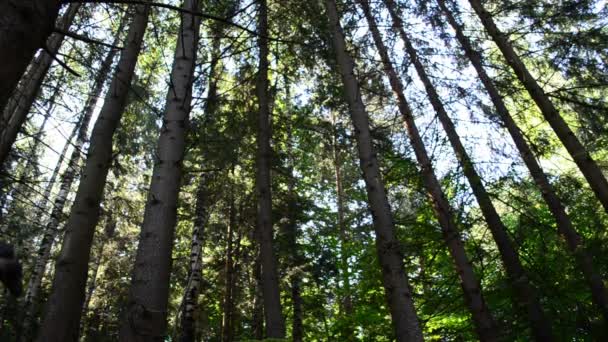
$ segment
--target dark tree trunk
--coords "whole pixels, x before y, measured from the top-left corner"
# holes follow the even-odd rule
[[[116,50],[110,50],[104,58],[92,85],[91,91],[84,107],[82,117],[78,126],[76,140],[73,145],[73,150],[70,156],[67,167],[61,177],[59,191],[54,201],[50,217],[44,229],[44,233],[38,249],[36,261],[29,281],[23,306],[24,310],[23,330],[26,334],[32,331],[31,326],[37,303],[41,284],[44,277],[44,273],[50,258],[53,245],[60,232],[59,227],[64,218],[64,210],[73,184],[80,173],[80,165],[84,147],[88,135],[89,125],[102,92],[116,54]],[[123,19],[114,39],[114,44],[118,43],[123,25],[126,20]],[[51,188],[47,188],[46,193],[44,200],[50,197]],[[57,167],[62,166],[59,162]]]
[[[157,148],[157,157],[152,174],[136,258],[132,275],[130,296],[122,323],[119,337],[119,341],[164,341],[167,327],[167,310],[168,304],[174,231],[177,220],[178,195],[180,190],[182,170],[182,161],[185,151],[186,128],[189,124],[194,76],[200,31],[200,18],[182,11],[169,88],[167,92],[164,117]],[[198,0],[186,0],[181,7],[187,11],[199,11],[200,4]]]
[[[28,41],[30,34],[39,35],[44,34],[37,29],[42,30],[45,23],[36,21],[35,30],[30,27],[26,27],[24,32],[18,33],[20,38],[12,37],[8,43],[3,40],[10,33],[16,34],[22,30],[19,25],[33,26],[29,21],[19,24],[5,18],[5,15],[13,15],[20,20],[34,20],[35,16],[26,10],[21,14],[27,16],[34,16],[27,19],[21,18],[19,14],[13,13],[2,3],[0,8],[0,65],[0,167],[4,164],[21,128],[25,121],[38,94],[44,79],[50,67],[54,60],[49,53],[55,54],[59,51],[64,39],[64,35],[56,33],[46,40],[50,32],[46,35],[40,44],[36,42],[36,37],[32,42]],[[71,4],[67,11],[59,21],[57,25],[60,29],[68,30],[81,4]],[[35,3],[46,3],[50,4],[58,1],[48,0],[37,1],[27,0],[9,0],[8,7],[21,6],[13,3],[22,3],[27,8]],[[27,73],[23,76],[25,68],[30,62],[35,51],[44,45],[49,52],[43,52],[34,60]],[[35,45],[29,57],[24,57],[21,53],[13,50],[31,44]],[[14,61],[10,61],[11,57],[16,58],[25,58],[25,67],[19,71],[15,69]],[[22,80],[18,87],[16,82],[11,86],[13,74],[17,74],[17,81],[23,74]],[[3,29],[8,25],[15,25],[15,32]],[[43,12],[43,5],[37,4],[39,10]],[[54,25],[56,13],[49,25]],[[15,43],[12,39],[18,39],[20,43]]]
[[[431,162],[416,124],[411,110],[403,93],[403,87],[402,83],[393,67],[388,52],[371,11],[369,0],[357,0],[361,7],[367,20],[386,73],[388,77],[400,111],[422,172],[423,180],[438,220],[442,228],[443,236],[454,262],[455,267],[460,278],[460,284],[463,290],[466,303],[472,315],[477,333],[481,341],[499,341],[498,327],[489,310],[482,294],[480,283],[466,254],[462,240],[456,224],[452,210],[435,174]]]
[[[268,72],[269,62],[267,7],[266,0],[260,0],[259,5],[258,41],[259,51],[259,64],[256,85],[256,93],[259,109],[258,113],[256,186],[258,202],[257,223],[260,252],[263,297],[266,334],[266,338],[285,338],[285,325],[281,306],[277,272],[277,264],[273,248],[273,234],[270,161],[272,154],[270,143],[271,136],[270,131],[270,104]]]
[[[44,47],[47,39],[53,31],[55,23],[61,4],[61,0],[5,0],[0,3],[0,51],[3,51],[0,55],[0,111],[1,113],[37,50]],[[0,158],[1,163],[5,158]]]
[[[404,267],[401,245],[396,238],[394,223],[391,210],[380,172],[375,150],[373,146],[368,115],[362,99],[358,83],[354,75],[354,61],[347,51],[344,37],[340,23],[335,1],[327,0],[326,5],[334,51],[344,87],[346,100],[350,110],[359,152],[360,165],[365,181],[368,199],[371,210],[376,236],[376,244],[379,260],[383,275],[383,283],[388,306],[390,310],[397,342],[412,341],[422,341],[422,334],[416,314],[408,281]]]
[[[131,82],[148,20],[149,7],[140,5],[132,23],[114,75],[98,119],[91,135],[91,141],[86,163],[67,224],[61,252],[56,265],[56,271],[46,313],[38,338],[39,342],[68,342],[77,340],[85,291],[90,253],[95,228],[99,219],[99,208],[107,175],[112,161],[112,138],[126,105],[129,86]]]
[[[480,0],[468,0],[477,14],[486,30],[498,47],[513,70],[517,77],[524,86],[541,111],[545,119],[549,124],[577,165],[606,211],[608,212],[608,182],[597,164],[589,154],[574,133],[567,124],[542,88],[530,73],[525,65],[515,51],[508,39],[500,30],[496,25],[491,15],[483,6]]]
[[[463,27],[456,20],[453,14],[448,8],[445,0],[438,0],[439,6],[456,34],[456,37],[479,76],[493,103],[502,122],[509,132],[518,150],[532,177],[541,191],[543,197],[555,219],[558,231],[564,239],[569,250],[573,253],[582,272],[591,290],[593,301],[600,310],[606,322],[608,322],[608,296],[602,278],[594,266],[591,256],[585,249],[583,239],[576,231],[570,218],[567,214],[564,207],[547,177],[534,155],[531,149],[507,108],[494,83],[485,70],[481,54],[474,49],[469,39],[465,36]]]
[[[434,108],[459,161],[468,180],[482,212],[499,250],[504,265],[515,293],[515,304],[526,309],[532,330],[536,339],[540,341],[553,341],[551,324],[544,314],[536,289],[532,285],[520,261],[519,257],[495,208],[485,187],[456,131],[454,124],[448,115],[438,94],[418,57],[417,53],[405,31],[403,23],[396,11],[396,6],[394,0],[384,0],[387,5],[391,17],[393,21],[393,27],[397,31],[405,46],[406,52],[424,86],[431,103]]]

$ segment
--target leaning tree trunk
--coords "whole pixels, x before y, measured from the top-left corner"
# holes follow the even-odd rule
[[[23,326],[25,335],[32,332],[31,326],[38,300],[40,288],[51,253],[52,248],[59,233],[59,227],[64,217],[64,211],[68,196],[73,184],[80,172],[80,165],[84,145],[87,140],[89,125],[95,110],[96,105],[102,92],[112,65],[117,50],[112,49],[108,52],[103,60],[92,85],[91,91],[83,109],[83,114],[77,129],[78,133],[66,168],[60,179],[60,188],[54,201],[51,214],[38,249],[36,261],[29,281],[23,306],[24,313]],[[115,36],[114,44],[118,43],[124,21],[123,19]],[[50,183],[44,195],[50,197],[51,186]]]
[[[164,341],[167,325],[167,314],[174,230],[177,219],[177,204],[182,172],[182,161],[185,150],[185,140],[191,106],[192,91],[200,31],[200,18],[182,11],[180,26],[169,88],[167,94],[163,124],[158,142],[157,157],[154,167],[132,276],[130,295],[120,331],[119,341]],[[199,0],[186,0],[181,7],[186,11],[199,11]]]
[[[608,322],[608,295],[601,276],[593,264],[591,255],[585,250],[583,238],[577,233],[563,205],[524,137],[507,108],[494,83],[485,70],[481,54],[475,49],[464,33],[464,28],[456,20],[453,14],[448,8],[445,0],[437,0],[440,8],[446,17],[449,23],[454,30],[457,38],[465,54],[471,62],[490,97],[502,122],[509,132],[523,160],[540,190],[543,197],[555,219],[558,231],[564,239],[567,246],[574,256],[591,290],[593,301],[600,310],[606,322]]]
[[[486,30],[498,47],[513,70],[517,77],[524,86],[541,111],[545,119],[549,124],[577,165],[606,211],[608,212],[608,182],[598,165],[589,154],[563,118],[542,88],[531,74],[521,59],[517,54],[506,36],[500,30],[496,25],[491,15],[483,6],[480,0],[468,0],[481,21]]]
[[[268,57],[269,53],[268,44],[267,0],[260,0],[258,31],[259,61],[258,74],[256,84],[256,94],[259,108],[258,112],[256,186],[258,204],[257,213],[257,224],[262,272],[261,271],[266,333],[266,338],[285,338],[285,324],[281,306],[277,272],[277,264],[273,248],[273,235],[270,163],[271,153],[270,138],[270,124],[269,119],[270,111],[268,70],[269,66]]]
[[[188,272],[188,281],[184,290],[184,296],[182,304],[180,331],[179,341],[184,342],[195,342],[196,323],[195,318],[195,313],[198,306],[198,300],[202,278],[202,247],[204,240],[204,229],[206,225],[209,214],[208,208],[210,204],[209,198],[208,175],[201,176],[197,187],[195,213],[190,252],[190,262]]]
[[[394,223],[390,206],[381,176],[375,150],[372,144],[369,119],[354,72],[354,61],[347,51],[345,41],[334,0],[326,0],[326,7],[331,31],[333,38],[333,46],[345,91],[345,96],[350,110],[359,152],[360,165],[364,178],[375,230],[378,256],[383,275],[383,281],[387,303],[390,309],[396,340],[400,342],[405,341],[422,341],[422,334],[414,306],[401,252],[401,246],[395,235]]]
[[[62,1],[58,0],[5,0],[0,3],[0,51],[3,51],[0,55],[0,113],[15,89],[19,81],[37,50],[44,47],[47,39],[53,31],[55,23]],[[5,158],[0,158],[1,163]]]
[[[410,107],[404,95],[402,83],[394,68],[372,12],[368,0],[356,0],[362,8],[372,33],[373,39],[380,55],[383,64],[384,70],[388,77],[400,112],[402,116],[416,156],[420,165],[424,183],[432,203],[436,215],[441,226],[445,242],[448,247],[458,274],[460,278],[460,284],[463,290],[466,303],[471,313],[477,334],[482,341],[499,341],[499,334],[498,327],[489,310],[482,293],[481,286],[467,255],[455,221],[452,209],[446,197],[434,172],[431,162],[416,124]]]
[[[26,119],[42,85],[44,79],[54,59],[50,54],[57,54],[64,40],[64,34],[55,33],[45,42],[47,34],[42,42],[25,42],[27,44],[36,44],[28,58],[11,50],[21,45],[27,40],[30,34],[41,35],[43,32],[35,32],[43,29],[46,21],[36,22],[35,29],[27,27],[28,36],[19,37],[19,44],[13,42],[9,48],[3,38],[5,25],[20,25],[11,21],[4,21],[4,15],[11,12],[2,8],[6,5],[0,5],[0,52],[0,95],[1,130],[0,141],[0,167],[4,164],[22,126]],[[40,54],[33,62],[28,72],[23,76],[23,80],[17,89],[13,92],[16,83],[9,89],[5,88],[9,84],[10,73],[16,72],[14,62],[9,61],[10,57],[25,58],[26,67],[37,48],[46,46],[47,52]],[[70,6],[57,25],[61,30],[68,30],[72,23],[75,16],[82,4],[70,4]],[[51,0],[34,1],[30,0],[10,0],[9,3],[20,2],[25,3],[42,2],[53,3]],[[22,69],[16,77],[21,77],[26,68]],[[54,22],[54,17],[50,24],[52,30]],[[11,14],[18,18],[16,13]],[[42,11],[43,5],[39,5]],[[16,30],[22,30],[17,26]],[[43,15],[38,13],[37,17]],[[32,26],[28,21],[26,24]]]
[[[56,265],[56,270],[53,285],[42,326],[38,338],[39,342],[77,341],[78,332],[84,298],[91,247],[94,231],[99,219],[99,209],[105,183],[112,159],[112,138],[126,106],[128,91],[142,43],[148,20],[149,6],[137,5],[135,16],[128,33],[125,46],[123,50],[102,108],[93,130],[87,159],[68,221],[60,255]]]
[[[533,334],[538,341],[553,341],[551,324],[544,314],[536,289],[531,284],[508,235],[507,230],[494,207],[482,181],[456,131],[454,124],[448,115],[438,94],[424,68],[415,49],[405,31],[402,20],[397,13],[394,0],[384,0],[387,6],[393,22],[393,27],[398,33],[405,46],[406,52],[424,86],[431,103],[443,127],[467,178],[490,230],[497,245],[504,265],[515,293],[514,305],[526,308]]]

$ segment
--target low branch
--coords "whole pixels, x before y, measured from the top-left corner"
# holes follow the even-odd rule
[[[55,27],[54,32],[64,35],[71,38],[85,42],[104,46],[113,49],[117,50],[121,50],[124,48],[110,44],[90,38],[82,35],[64,30],[60,28],[56,28]]]

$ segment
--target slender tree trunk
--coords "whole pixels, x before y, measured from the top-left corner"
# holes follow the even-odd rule
[[[268,58],[269,53],[268,44],[267,0],[260,0],[259,7],[258,39],[259,51],[259,65],[256,86],[256,92],[259,109],[258,116],[256,186],[258,201],[258,210],[257,214],[258,234],[260,249],[260,256],[262,268],[262,283],[265,320],[266,324],[266,338],[285,338],[285,324],[282,312],[277,273],[277,264],[273,248],[273,233],[270,166],[271,153],[270,138],[271,138],[269,117],[270,115],[268,69],[269,65]]]
[[[378,256],[383,275],[383,281],[387,302],[390,309],[396,340],[400,342],[405,341],[422,341],[422,334],[415,310],[409,285],[404,266],[400,242],[396,239],[394,223],[390,206],[381,176],[375,150],[373,148],[368,115],[362,99],[358,83],[354,75],[354,61],[347,51],[345,41],[334,0],[326,0],[326,6],[330,27],[333,37],[333,46],[345,90],[345,94],[349,107],[353,124],[359,152],[360,165],[366,185],[367,194],[375,228]]]
[[[58,33],[54,34],[46,41],[46,39],[54,27],[58,8],[57,4],[54,16],[50,17],[42,13],[51,11],[52,3],[59,3],[55,0],[8,0],[9,4],[1,3],[0,8],[0,49],[2,53],[0,57],[0,104],[1,122],[0,127],[4,127],[0,136],[0,167],[4,164],[20,130],[23,125],[38,94],[44,79],[54,59],[49,53],[41,53],[34,61],[19,87],[13,92],[19,79],[23,74],[35,51],[39,48],[45,46],[50,53],[56,54],[63,43],[64,35]],[[62,17],[57,25],[60,29],[68,30],[81,4],[71,4],[67,11]],[[25,12],[14,12],[22,5]],[[4,28],[13,26],[14,32]],[[27,52],[14,50],[27,48]],[[15,65],[25,63],[23,67]],[[18,23],[23,19],[26,23]],[[20,37],[13,36],[18,33]],[[14,18],[5,16],[13,15]],[[15,75],[17,79],[13,82]],[[13,33],[8,37],[8,33]],[[13,58],[20,60],[11,60]]]
[[[590,254],[585,250],[583,239],[576,231],[560,200],[521,132],[507,108],[498,90],[483,66],[483,60],[481,54],[474,49],[469,39],[465,36],[463,27],[456,20],[453,14],[448,8],[445,0],[438,0],[439,6],[456,34],[456,37],[480,78],[491,99],[502,122],[509,132],[523,160],[540,190],[543,197],[556,221],[558,231],[564,239],[569,250],[573,253],[582,272],[591,290],[593,301],[601,311],[604,320],[608,322],[608,296],[602,278],[595,268]]]
[[[82,310],[82,315],[86,318],[89,311],[90,302],[97,285],[97,277],[100,266],[104,261],[104,252],[106,244],[113,238],[117,223],[111,208],[109,212],[105,213],[106,219],[103,236],[99,246],[96,259],[94,258],[92,270],[89,280]],[[85,319],[81,324],[80,330],[81,334],[87,331],[86,324],[88,319]],[[109,203],[110,208],[114,207],[115,203]]]
[[[496,25],[491,15],[483,6],[480,0],[468,0],[477,14],[486,30],[498,47],[513,70],[517,77],[527,90],[541,111],[545,119],[550,125],[577,165],[606,211],[608,212],[608,181],[597,164],[592,158],[560,114],[542,88],[530,73],[521,59],[517,54],[506,36],[500,30]]]
[[[208,197],[209,193],[208,184],[208,176],[202,175],[199,181],[196,198],[196,203],[190,253],[190,264],[188,272],[188,281],[185,288],[181,315],[180,338],[180,342],[192,342],[196,341],[195,337],[196,327],[195,314],[198,304],[198,300],[202,278],[202,246],[204,242],[204,231],[208,218],[209,213],[208,208],[210,204]]]
[[[255,283],[254,290],[254,301],[253,305],[252,326],[252,334],[256,340],[262,340],[264,337],[264,322],[263,318],[264,316],[263,293],[262,288],[261,269],[261,265],[259,253],[257,253],[256,260],[254,266],[253,274]]]
[[[526,308],[533,334],[538,341],[553,341],[551,324],[544,314],[537,292],[530,282],[508,235],[506,229],[494,207],[482,181],[456,131],[454,124],[448,115],[438,94],[418,57],[417,53],[406,33],[401,19],[397,13],[395,4],[393,0],[384,0],[387,5],[393,22],[393,26],[404,43],[406,51],[422,82],[432,105],[435,110],[459,161],[463,167],[463,171],[469,182],[490,230],[497,245],[516,297],[515,304]]]
[[[119,339],[123,341],[163,341],[165,336],[174,232],[177,219],[177,204],[182,172],[182,161],[185,150],[185,140],[191,106],[192,91],[200,31],[200,18],[182,11],[180,29],[175,52],[170,85],[167,96],[164,118],[157,150],[157,159],[155,163],[139,241],[138,249],[132,276],[130,298],[122,324]],[[186,0],[181,8],[191,11],[199,11],[199,0]]]
[[[88,136],[89,125],[95,110],[96,104],[102,92],[116,54],[116,50],[110,50],[106,55],[95,78],[88,98],[85,105],[80,123],[75,128],[77,135],[67,166],[61,177],[59,191],[53,203],[53,208],[38,250],[35,264],[29,281],[23,306],[24,310],[23,329],[25,334],[32,331],[31,326],[37,304],[41,284],[45,274],[45,270],[49,261],[54,243],[60,231],[59,227],[64,217],[64,211],[68,196],[73,184],[80,172],[80,163],[82,158],[83,148]],[[53,184],[51,182],[45,191],[43,202],[40,208],[42,210],[46,208]],[[115,36],[114,44],[118,44],[124,21],[123,19]],[[56,167],[57,172],[63,161],[61,157]],[[68,142],[65,149],[69,146]]]
[[[56,264],[56,271],[44,321],[37,341],[54,342],[76,341],[85,293],[89,258],[94,231],[99,219],[99,208],[107,175],[112,161],[112,138],[125,108],[128,92],[148,20],[149,6],[137,5],[135,16],[128,33],[126,42],[98,119],[93,130],[87,160],[83,169],[83,173],[67,224],[60,256]]]
[[[0,113],[4,107],[37,50],[45,46],[46,40],[52,33],[61,4],[60,0],[7,0],[0,2],[0,49],[2,53],[0,57]],[[4,161],[3,157],[0,162]]]
[[[226,342],[231,342],[233,338],[233,328],[231,325],[233,307],[234,307],[232,292],[233,287],[234,275],[233,244],[234,236],[234,232],[236,228],[236,210],[233,197],[231,198],[229,212],[229,223],[227,228],[225,264],[224,271],[225,275],[224,284],[223,311],[222,320],[221,341]]]
[[[463,290],[466,303],[472,316],[477,334],[482,341],[499,341],[498,327],[489,310],[483,296],[480,283],[466,254],[463,243],[458,230],[451,207],[434,172],[431,161],[426,150],[413,116],[411,109],[403,93],[403,85],[395,70],[369,5],[369,0],[356,0],[362,8],[372,33],[375,44],[381,57],[384,69],[388,77],[400,111],[422,172],[423,180],[437,217],[442,229],[444,239],[454,262],[455,267],[460,278],[460,284]]]

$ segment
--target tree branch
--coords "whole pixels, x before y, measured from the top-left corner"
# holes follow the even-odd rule
[[[66,70],[77,77],[81,77],[81,75],[79,74],[71,68],[64,62],[57,57],[56,54],[51,51],[50,50],[47,46],[44,46],[43,49],[46,53],[50,56],[61,66]]]
[[[122,50],[122,47],[117,46],[100,41],[91,38],[75,33],[59,28],[54,28],[54,32],[67,36],[74,39],[89,43],[105,46],[109,48],[118,50]]]

